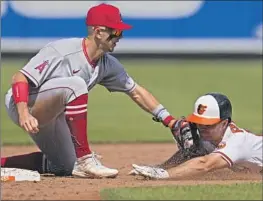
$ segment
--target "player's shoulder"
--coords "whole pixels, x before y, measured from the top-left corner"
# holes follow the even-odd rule
[[[246,132],[245,130],[237,126],[234,122],[230,122],[229,125],[228,125],[223,137],[223,141],[230,141],[228,140],[233,141],[234,139],[235,138],[242,138],[246,136],[244,135]]]
[[[104,59],[109,62],[120,63],[120,61],[114,56],[108,53],[105,53],[104,55]]]
[[[235,123],[233,122],[231,122],[228,126],[228,127],[224,135],[223,140],[226,141],[230,141],[236,144],[237,143],[244,143],[249,139],[253,138],[257,135],[250,131],[246,129],[242,128]]]
[[[57,40],[53,41],[52,41],[45,46],[45,47],[49,47],[53,48],[61,54],[61,55],[66,56],[66,55],[76,53],[82,51],[82,46],[83,38],[64,38],[60,39]]]
[[[244,135],[249,133],[252,134],[253,134],[252,132],[239,126],[234,122],[233,121],[229,123],[228,127],[229,129],[228,128],[229,132],[230,132],[234,135],[239,134],[244,134]]]
[[[119,68],[123,68],[123,66],[119,60],[114,56],[108,53],[105,53],[103,57],[103,61],[107,67]]]
[[[225,147],[229,148],[230,147],[243,147],[245,142],[247,138],[247,132],[243,129],[239,127],[233,122],[231,122],[228,126],[225,132],[222,140],[221,141],[217,146],[215,150],[215,152],[216,152],[225,148]]]
[[[230,129],[233,136],[235,136],[237,138],[243,138],[248,142],[257,141],[261,141],[262,143],[262,139],[263,135],[262,134],[258,134],[248,129],[239,127],[234,123],[231,123],[229,126]]]

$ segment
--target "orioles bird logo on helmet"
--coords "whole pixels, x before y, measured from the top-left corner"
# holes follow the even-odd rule
[[[197,113],[200,115],[202,115],[206,110],[207,106],[205,105],[199,104],[197,109]]]

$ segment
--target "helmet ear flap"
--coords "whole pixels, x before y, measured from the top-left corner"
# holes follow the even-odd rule
[[[218,104],[220,112],[220,118],[221,120],[228,119],[229,122],[231,122],[232,114],[232,106],[230,101],[226,95],[216,92],[209,92],[211,93],[207,93],[206,95],[210,95],[214,97],[216,100]]]

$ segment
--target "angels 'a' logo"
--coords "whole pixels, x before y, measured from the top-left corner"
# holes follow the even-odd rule
[[[34,68],[40,72],[38,73],[42,73],[42,72],[45,68],[47,65],[48,67],[49,61],[47,60],[45,61],[39,65]]]
[[[199,104],[197,109],[197,113],[200,115],[202,115],[206,110],[207,106],[205,105]]]

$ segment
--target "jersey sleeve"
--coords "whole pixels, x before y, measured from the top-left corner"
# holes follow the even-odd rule
[[[247,141],[246,138],[246,133],[237,133],[225,142],[221,142],[223,143],[223,147],[221,148],[216,148],[213,153],[217,153],[221,155],[224,160],[228,163],[231,168],[235,163],[249,159],[250,154],[251,150],[250,145]]]
[[[106,88],[111,92],[124,92],[128,93],[134,90],[136,86],[136,84],[134,80],[128,74],[125,70],[120,62],[115,58],[111,56],[108,56],[108,59],[106,68],[107,72],[105,77],[98,83]]]
[[[52,72],[53,72],[58,68],[62,61],[62,57],[56,50],[49,46],[46,46],[37,53],[20,71],[22,73],[34,84],[34,87],[38,88],[43,83],[47,80],[52,78]]]

